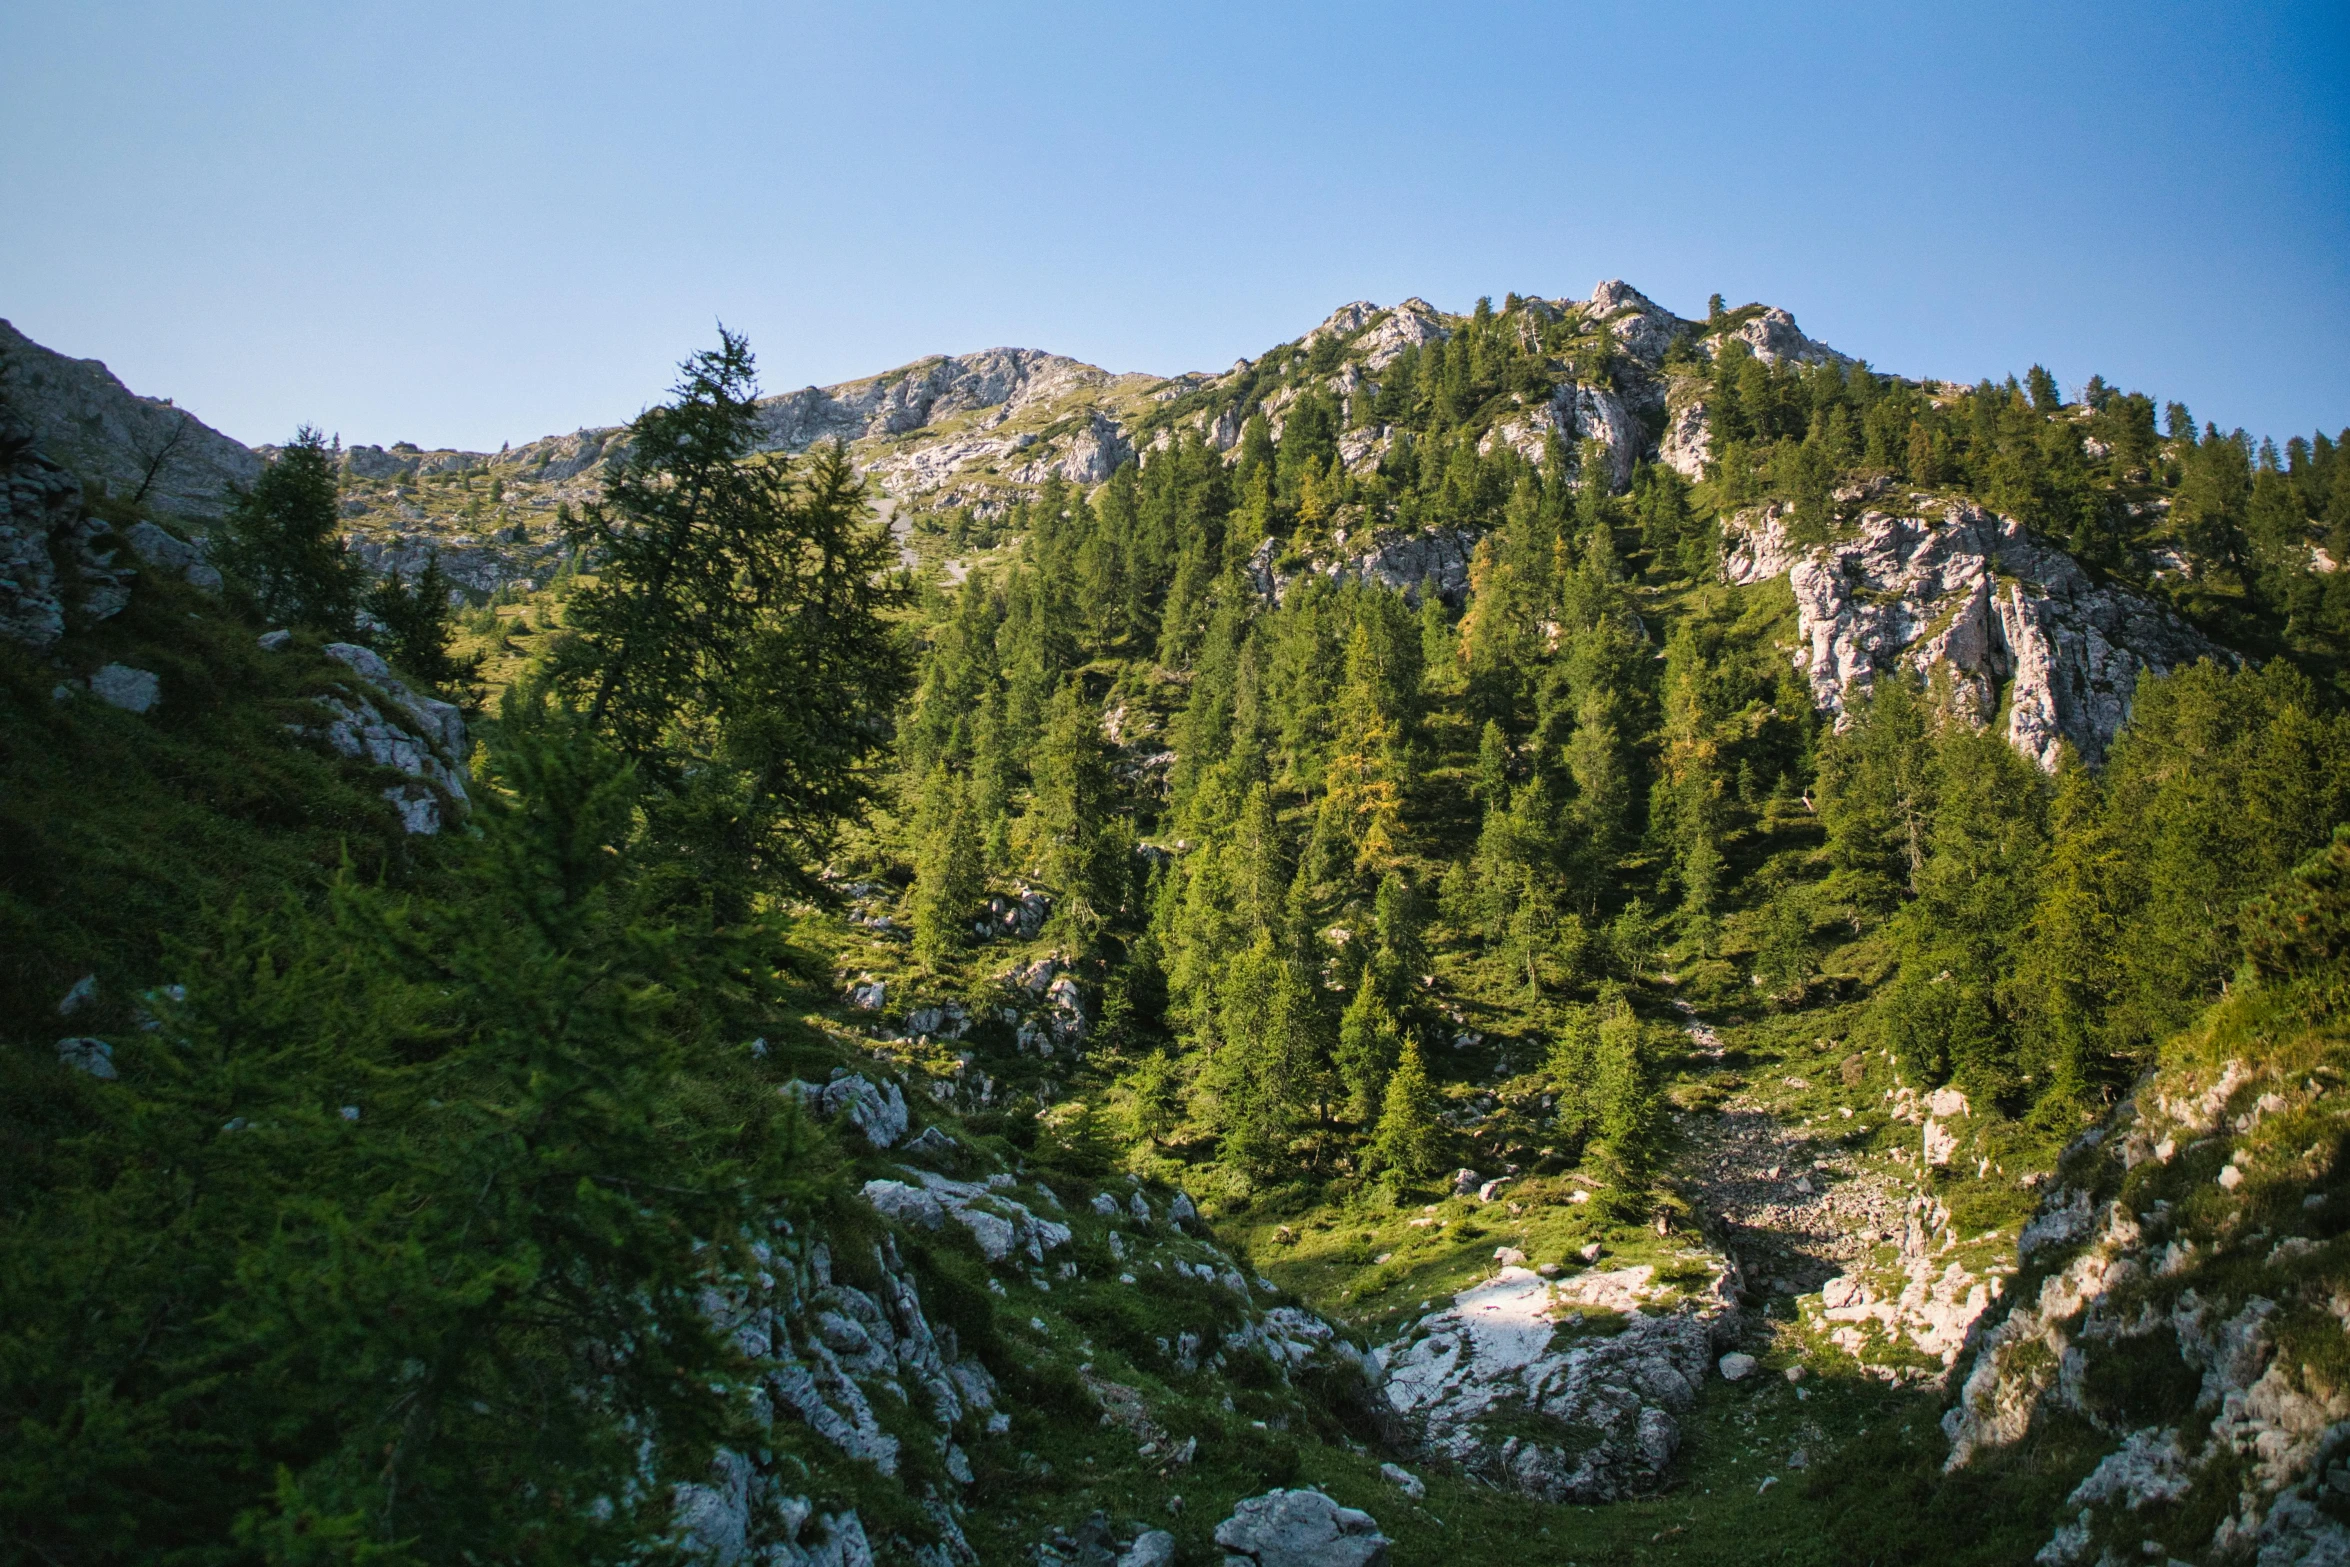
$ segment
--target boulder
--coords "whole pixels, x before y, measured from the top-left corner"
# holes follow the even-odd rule
[[[104,1040],[88,1037],[69,1037],[58,1041],[57,1054],[61,1064],[97,1078],[109,1080],[116,1078],[118,1074],[112,1059],[112,1047]]]
[[[1388,1434],[1408,1450],[1452,1465],[1475,1479],[1551,1502],[1603,1502],[1656,1490],[1680,1440],[1679,1417],[1693,1405],[1711,1357],[1711,1319],[1687,1304],[1659,1310],[1653,1303],[1652,1268],[1636,1267],[1555,1284],[1513,1265],[1414,1324],[1402,1339],[1373,1353],[1370,1361]],[[1602,1310],[1622,1320],[1620,1332],[1562,1337],[1557,1328],[1580,1309]]]
[[[1237,1503],[1233,1515],[1218,1525],[1213,1539],[1232,1556],[1255,1567],[1385,1567],[1390,1545],[1369,1514],[1341,1506],[1318,1490],[1275,1490]]]
[[[160,697],[159,677],[154,673],[118,663],[110,663],[91,675],[89,685],[91,694],[107,704],[135,714],[144,714],[156,706]]]
[[[1415,1501],[1424,1499],[1426,1492],[1425,1484],[1420,1478],[1405,1468],[1391,1462],[1383,1462],[1380,1471],[1383,1478],[1400,1489],[1409,1498]]]
[[[1117,1558],[1116,1567],[1172,1567],[1176,1556],[1176,1540],[1170,1532],[1163,1530],[1150,1530],[1142,1533],[1125,1552]]]
[[[906,1143],[902,1149],[904,1153],[936,1159],[950,1158],[961,1150],[953,1138],[934,1125],[926,1128]]]
[[[844,1117],[876,1150],[887,1149],[904,1136],[908,1126],[908,1113],[902,1091],[893,1080],[877,1085],[863,1077],[836,1068],[837,1076],[809,1098],[811,1106],[827,1117]]]
[[[1759,1363],[1754,1355],[1735,1351],[1722,1356],[1717,1363],[1718,1370],[1725,1380],[1733,1382],[1742,1381],[1757,1370]]]

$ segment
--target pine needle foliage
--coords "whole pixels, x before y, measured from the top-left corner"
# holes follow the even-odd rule
[[[878,785],[871,763],[887,737],[886,718],[906,688],[907,656],[886,615],[906,600],[886,530],[875,524],[862,480],[837,445],[794,459],[772,452],[757,401],[754,358],[744,337],[721,329],[719,346],[686,360],[670,402],[649,409],[630,426],[626,454],[606,480],[603,497],[577,515],[566,537],[595,571],[569,602],[567,632],[550,656],[546,683],[643,772],[651,810],[697,885],[732,916],[747,908],[760,884],[812,887],[811,870],[835,826],[873,800]]]

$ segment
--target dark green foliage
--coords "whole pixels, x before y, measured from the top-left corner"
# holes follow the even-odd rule
[[[861,480],[838,448],[822,446],[799,463],[763,455],[751,353],[742,337],[722,332],[720,347],[687,360],[671,403],[650,409],[631,425],[626,455],[568,535],[597,574],[570,599],[567,631],[549,659],[546,682],[643,769],[654,792],[647,801],[691,886],[737,917],[762,885],[803,885],[832,828],[874,796],[868,761],[880,746],[882,718],[903,692],[904,655],[883,613],[901,601],[886,532],[873,524]]]
[[[452,657],[449,648],[455,632],[452,601],[453,585],[441,566],[435,550],[413,582],[406,581],[396,566],[368,589],[364,607],[385,627],[390,645],[386,650],[403,670],[430,685],[447,686],[472,676],[480,660],[461,661]]]
[[[236,494],[212,558],[256,616],[273,625],[299,625],[335,637],[348,637],[354,629],[362,591],[363,572],[340,536],[335,454],[318,430],[306,426],[266,466],[250,490]]]
[[[616,1553],[667,1528],[666,1502],[631,1483],[643,1458],[631,1429],[659,1429],[662,1474],[689,1477],[739,1414],[719,1392],[736,1363],[698,1303],[705,1283],[785,1200],[792,1137],[776,1098],[682,1075],[688,1045],[707,1052],[748,995],[748,949],[647,909],[629,767],[582,734],[551,730],[498,753],[499,794],[479,802],[487,836],[443,895],[425,901],[345,880],[324,908],[232,909],[175,963],[187,997],[160,1007],[160,1031],[120,1037],[121,1084],[93,1098],[91,1132],[60,1147],[63,1201],[5,1232],[7,1313],[18,1349],[7,1364],[12,1515],[40,1522],[44,1555],[199,1561],[281,1557],[322,1528],[393,1562],[550,1553],[574,1560]]]

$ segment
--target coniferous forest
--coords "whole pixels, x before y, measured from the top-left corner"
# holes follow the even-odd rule
[[[43,457],[30,404],[1,431],[16,530],[50,529],[61,631],[1,647],[0,890],[9,1044],[0,1078],[0,1558],[26,1562],[1212,1562],[1244,1498],[1307,1487],[1373,1516],[1393,1559],[1791,1561],[2241,1560],[2322,1561],[2350,1519],[2343,984],[2350,902],[2350,431],[2258,440],[2095,377],[2068,392],[2047,369],[1967,387],[1882,373],[1720,299],[1689,320],[1614,297],[1342,313],[1223,376],[1173,379],[1117,414],[1058,407],[957,485],[891,488],[888,439],[782,441],[749,344],[727,332],[556,501],[544,457],[446,466],[302,433],[199,526]],[[371,564],[352,521],[387,496],[481,536],[544,488],[533,576],[464,587],[435,554]],[[1535,1313],[1506,1394],[1477,1379],[1481,1309]],[[117,583],[70,551],[146,562]]]

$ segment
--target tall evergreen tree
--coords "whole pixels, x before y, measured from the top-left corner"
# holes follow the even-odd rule
[[[364,574],[341,537],[336,469],[337,456],[319,430],[306,426],[266,464],[250,490],[234,494],[213,561],[259,617],[274,624],[301,624],[342,639],[354,633]]]
[[[568,536],[597,574],[569,603],[568,630],[549,658],[551,683],[658,788],[652,807],[690,867],[690,883],[739,915],[761,878],[804,887],[833,826],[866,805],[878,785],[868,765],[882,744],[884,721],[905,688],[906,658],[885,614],[903,601],[886,532],[873,524],[863,485],[842,450],[826,445],[798,462],[767,454],[749,345],[722,328],[720,346],[686,360],[671,402],[649,409],[631,425],[624,455]]]

